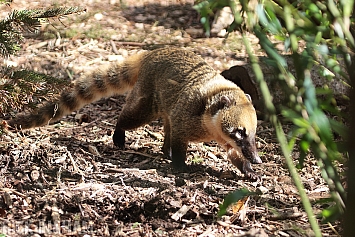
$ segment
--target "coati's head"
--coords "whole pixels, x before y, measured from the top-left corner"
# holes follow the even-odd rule
[[[221,144],[228,150],[232,148],[235,149],[240,150],[244,157],[254,163],[263,163],[257,153],[255,138],[256,134],[257,120],[256,112],[251,102],[249,95],[245,95],[242,90],[237,90],[234,92],[219,96],[216,101],[218,109],[217,110],[214,118],[215,126],[219,125],[222,129],[217,133],[223,133],[218,136],[224,140],[225,144]]]

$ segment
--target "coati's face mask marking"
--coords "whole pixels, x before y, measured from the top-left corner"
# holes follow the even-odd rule
[[[222,96],[221,100],[225,105],[221,112],[222,112],[222,122],[221,120],[222,131],[229,139],[230,146],[234,147],[238,146],[242,152],[245,158],[249,160],[253,163],[262,163],[257,151],[255,139],[256,128],[257,124],[257,120],[255,110],[249,100],[248,95],[247,97],[248,101],[246,100],[238,104],[233,101],[226,96]]]
[[[245,128],[246,127],[241,127],[233,128],[235,127],[230,127],[226,131],[231,139],[232,139],[241,150],[245,158],[256,164],[262,163],[262,162],[257,152],[256,144],[255,139],[255,133],[253,134],[248,134]]]

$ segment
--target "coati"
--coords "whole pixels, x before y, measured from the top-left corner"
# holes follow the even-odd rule
[[[172,166],[180,170],[186,167],[185,162],[188,142],[209,141],[214,140],[226,149],[229,158],[249,179],[256,179],[258,175],[252,170],[251,163],[262,163],[257,151],[255,140],[257,121],[256,112],[248,96],[234,83],[225,79],[214,70],[199,56],[187,50],[176,48],[163,48],[145,52],[128,57],[123,63],[113,63],[106,67],[97,69],[81,77],[72,84],[71,89],[64,91],[52,102],[46,104],[33,113],[18,115],[7,123],[12,127],[26,129],[43,125],[56,120],[67,114],[103,97],[107,97],[116,94],[123,94],[130,91],[126,99],[126,103],[119,116],[112,140],[117,147],[124,148],[125,142],[125,131],[137,128],[159,118],[163,118],[165,138],[162,150],[165,156],[172,158]]]

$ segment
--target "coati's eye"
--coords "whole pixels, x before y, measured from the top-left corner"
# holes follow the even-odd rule
[[[228,129],[229,135],[232,138],[237,140],[241,140],[245,138],[247,136],[246,133],[246,129],[242,127],[234,128],[232,127]]]
[[[235,136],[238,140],[240,140],[246,137],[246,129],[241,127],[239,127],[236,129]]]

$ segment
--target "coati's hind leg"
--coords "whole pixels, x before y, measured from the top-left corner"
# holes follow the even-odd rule
[[[164,122],[164,143],[162,149],[163,153],[165,157],[171,158],[171,152],[170,135],[171,135],[170,124],[171,123],[169,118],[168,116],[164,116],[163,120]]]
[[[117,124],[116,127],[116,128],[113,135],[113,141],[114,145],[122,149],[125,147],[125,130],[121,129],[122,128],[117,128]]]
[[[175,120],[175,126],[173,126],[174,122],[170,120],[169,116],[165,116],[163,117],[164,125],[164,143],[162,149],[163,152],[166,157],[171,159],[173,168],[177,170],[186,170],[186,164],[185,164],[188,142],[185,137],[181,132],[181,130],[180,126],[177,126]]]
[[[155,115],[151,105],[152,101],[148,98],[144,98],[142,97],[138,99],[134,99],[130,96],[127,100],[127,102],[118,118],[118,119],[113,137],[113,141],[115,145],[120,148],[124,148],[125,144],[125,131],[137,128],[145,124],[146,124],[155,119]]]

